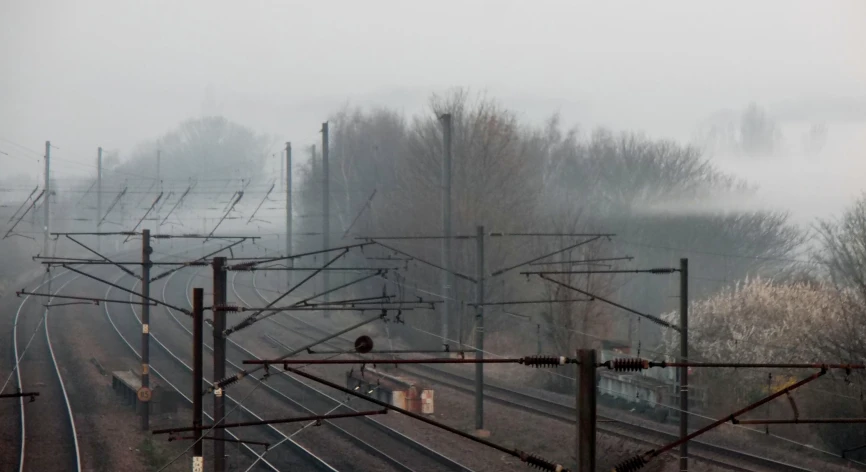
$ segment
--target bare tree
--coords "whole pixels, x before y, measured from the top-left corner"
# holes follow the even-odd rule
[[[695,134],[695,141],[709,154],[745,155],[751,157],[769,156],[778,150],[782,142],[782,134],[775,122],[762,107],[753,102],[739,112],[730,109],[716,112],[704,123],[698,129]]]
[[[842,358],[862,360],[866,357],[866,195],[859,198],[837,221],[821,221],[818,226],[818,233],[822,246],[818,258],[824,264],[831,280],[840,290],[843,312],[839,329],[826,333],[825,340]]]
[[[812,156],[820,154],[826,144],[827,140],[828,129],[826,123],[819,123],[817,124],[813,124],[803,138],[803,144],[805,153]]]
[[[264,170],[264,163],[274,144],[273,139],[265,135],[259,134],[251,129],[222,117],[207,117],[187,120],[157,140],[142,143],[132,152],[131,157],[115,167],[119,176],[156,177],[156,150],[162,150],[161,173],[165,178],[178,179],[187,179],[215,173],[224,174],[228,173],[238,178],[252,178],[260,175]]]
[[[763,156],[773,154],[777,148],[781,138],[781,133],[771,118],[767,116],[766,112],[755,103],[750,103],[748,107],[743,111],[740,121],[740,145],[742,152],[749,156]]]
[[[731,283],[750,274],[778,270],[778,259],[790,256],[800,243],[800,234],[781,213],[705,212],[700,204],[753,191],[748,185],[717,170],[694,148],[663,140],[653,140],[638,134],[599,130],[583,137],[577,129],[563,129],[556,115],[540,128],[525,125],[494,101],[459,90],[432,98],[429,113],[407,119],[390,110],[343,110],[332,118],[331,168],[332,207],[345,228],[359,216],[353,230],[367,234],[422,235],[439,233],[440,191],[439,179],[442,148],[441,112],[453,115],[453,213],[455,234],[471,234],[479,223],[489,230],[543,230],[569,232],[612,232],[618,235],[609,246],[582,248],[599,254],[634,255],[640,267],[671,266],[681,257],[691,257],[697,280],[691,285],[694,297],[708,296],[723,286],[716,279]],[[674,309],[675,279],[656,277],[618,286],[594,274],[589,280],[595,289],[611,292],[617,301],[652,314]],[[492,271],[553,250],[569,241],[544,241],[527,238],[491,238],[486,246],[486,266]],[[508,273],[487,284],[486,298],[490,300],[540,295],[542,284],[526,284],[523,278]],[[589,310],[585,317],[602,323],[585,331],[622,341],[632,333],[626,316],[600,316]],[[302,202],[312,228],[317,229],[321,178],[310,168],[304,179]],[[437,270],[409,261],[405,280],[434,297],[439,279]],[[547,312],[551,321],[582,331],[582,309],[598,310],[595,303],[592,307],[573,306]],[[454,269],[474,276],[475,248],[469,241],[454,242]],[[397,248],[428,260],[439,260],[439,244],[428,241],[393,242]],[[487,328],[522,334],[513,317],[491,314]],[[475,285],[459,280],[454,297],[465,302],[475,300]],[[644,344],[657,341],[658,333],[654,327],[638,331]],[[421,328],[433,329],[436,317],[409,318]],[[474,316],[461,320],[464,340],[473,332]],[[562,338],[557,348],[572,349],[583,340]],[[366,199],[376,190],[374,204],[365,208]],[[722,257],[715,254],[734,253],[737,257]],[[684,209],[689,203],[701,211]]]

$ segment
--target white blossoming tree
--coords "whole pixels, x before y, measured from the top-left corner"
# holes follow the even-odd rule
[[[845,302],[852,294],[833,285],[813,281],[783,282],[756,278],[745,280],[708,298],[691,302],[689,314],[690,361],[754,363],[790,363],[847,362],[852,359],[833,340],[845,337],[850,316]],[[692,382],[707,387],[710,414],[723,415],[780,389],[809,374],[810,370],[695,368]],[[855,373],[847,377],[844,372],[833,371],[823,378],[792,393],[802,417],[862,416],[865,406],[862,394],[862,376]],[[805,441],[820,439],[829,447],[840,448],[850,447],[853,432],[843,424],[831,427],[821,426],[786,428],[785,435]],[[756,417],[793,418],[793,411],[784,399],[778,399],[752,415]],[[664,337],[664,350],[670,359],[675,359],[679,351],[679,333],[669,332]],[[662,317],[675,324],[678,320],[679,313],[668,313]]]

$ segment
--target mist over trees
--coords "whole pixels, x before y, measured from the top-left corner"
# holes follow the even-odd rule
[[[199,186],[199,192],[212,191],[210,204],[216,196],[223,197],[217,190],[226,189],[225,197],[252,180],[270,178],[264,175],[266,158],[271,154],[275,143],[273,138],[221,116],[207,116],[186,120],[158,138],[143,141],[125,156],[117,149],[103,149],[103,202],[101,219],[110,211],[110,217],[99,227],[103,230],[129,224],[129,230],[134,223],[127,222],[125,218],[136,220],[143,216],[161,190],[166,190],[154,210],[169,209],[181,198],[185,188],[198,186],[198,180],[222,180],[217,184]],[[55,223],[56,230],[70,230],[80,221],[94,218],[96,208],[95,169],[92,177],[73,184],[68,195],[61,195],[55,210],[73,218]],[[177,217],[183,211],[181,205],[172,224],[182,224]],[[81,230],[93,230],[95,223],[90,223]],[[159,182],[157,178],[157,164],[159,160]],[[155,219],[156,211],[149,216]],[[189,199],[196,198],[194,192]]]
[[[273,138],[256,132],[252,129],[219,116],[209,116],[186,120],[157,139],[141,143],[131,153],[129,157],[117,165],[116,170],[118,174],[156,179],[157,152],[161,150],[160,179],[184,180],[226,172],[236,178],[252,178],[260,176],[264,170],[265,159],[270,155],[275,143]]]
[[[692,297],[703,297],[750,274],[777,274],[781,268],[777,260],[794,254],[803,239],[796,227],[789,223],[786,214],[769,212],[700,212],[701,202],[751,193],[751,187],[715,169],[696,148],[665,140],[654,140],[637,133],[599,129],[587,134],[564,127],[555,115],[544,126],[529,125],[491,98],[457,90],[443,96],[432,96],[429,112],[411,118],[389,109],[344,109],[331,117],[330,166],[332,229],[339,234],[357,217],[352,233],[367,235],[432,235],[441,233],[440,169],[442,154],[442,128],[438,116],[451,112],[453,125],[453,225],[455,234],[474,234],[476,225],[484,225],[486,231],[617,233],[610,242],[603,239],[552,258],[559,270],[564,267],[557,261],[629,255],[635,257],[630,267],[677,266],[679,257],[690,257],[695,268]],[[599,338],[647,345],[658,341],[659,329],[599,303],[574,303],[566,306],[525,308],[514,316],[491,308],[485,318],[487,333],[508,350],[535,349],[535,338],[522,332],[539,323],[546,346],[551,340],[564,351],[587,345],[598,347]],[[646,312],[659,314],[675,307],[675,278],[656,276],[632,281],[633,277],[576,276],[571,282]],[[488,272],[530,259],[575,242],[576,238],[489,238],[485,249]],[[303,169],[296,211],[309,217],[301,219],[306,231],[321,229],[321,167],[315,159]],[[563,298],[564,293],[510,272],[486,283],[487,300],[541,297]],[[475,275],[475,251],[473,242],[456,240],[453,245],[455,271]],[[409,284],[437,293],[440,274],[434,269],[410,263]],[[426,260],[439,262],[438,241],[394,242],[394,246]],[[473,316],[453,314],[451,338],[470,341],[474,322]],[[408,325],[436,332],[439,316],[406,317]],[[474,300],[474,285],[459,281],[454,297],[467,302]],[[725,253],[736,253],[744,257],[726,258]],[[375,190],[375,196],[368,209],[365,204]]]
[[[780,151],[783,143],[783,137],[780,129],[773,118],[769,115],[765,109],[753,102],[740,111],[736,112],[730,110],[717,113],[701,126],[697,132],[696,140],[706,152],[713,154],[736,155],[753,158],[771,156]]]

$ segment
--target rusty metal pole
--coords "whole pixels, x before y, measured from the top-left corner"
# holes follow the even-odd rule
[[[681,258],[680,263],[680,357],[682,363],[688,362],[688,258]],[[688,413],[689,409],[688,396],[688,367],[680,367],[680,438],[685,438],[688,434]],[[680,472],[688,472],[688,441],[684,441],[680,448]]]
[[[226,328],[226,312],[221,310],[213,309],[213,379],[215,383],[225,378],[226,352],[226,339],[223,333]],[[226,257],[214,257],[212,262],[213,276],[212,288],[213,292],[213,307],[226,305],[227,273],[225,269]],[[213,433],[214,441],[213,455],[214,471],[221,472],[225,471],[225,442],[223,441],[225,433],[223,429],[215,429]],[[225,399],[222,389],[215,389],[214,394],[214,419],[216,425],[224,422],[225,410]]]
[[[100,224],[102,213],[102,153],[102,147],[98,147],[97,166],[97,180],[96,191],[97,195],[96,210],[96,217],[95,221],[97,222],[95,231],[99,233]],[[101,252],[101,237],[96,237],[96,246],[97,252]]]
[[[286,256],[292,255],[293,249],[293,222],[292,177],[292,152],[291,143],[287,141],[285,150],[286,158],[285,162],[286,170],[285,184],[286,186],[286,238],[285,242],[286,252]],[[292,283],[292,275],[293,271],[286,271],[287,287],[291,289]],[[286,262],[289,268],[294,267],[294,259],[288,259]]]
[[[142,308],[142,315],[141,319],[142,327],[141,365],[142,369],[141,374],[141,391],[149,393],[149,342],[150,338],[149,331],[150,305],[150,272],[152,264],[150,258],[152,251],[150,243],[150,229],[142,229],[142,278],[141,282]],[[141,425],[143,430],[149,430],[149,395],[138,395],[142,402],[142,421]]]
[[[322,227],[323,237],[323,249],[328,249],[330,246],[330,192],[329,188],[330,184],[329,169],[329,127],[327,122],[322,123],[321,133],[322,135],[322,186],[322,203],[323,223]],[[327,292],[330,288],[329,277],[329,272],[325,270],[322,274],[323,286],[323,292]],[[326,293],[322,299],[327,303],[330,299],[330,295]],[[329,318],[329,314],[326,311],[325,318]]]
[[[203,399],[203,365],[202,361],[203,351],[203,288],[193,288],[193,390],[192,394],[193,406],[193,422],[195,442],[194,447],[192,468],[193,472],[203,472],[204,468],[203,461],[203,450],[201,438],[201,434]]]
[[[441,241],[441,264],[445,269],[441,274],[441,292],[443,297],[441,331],[442,341],[446,348],[449,344],[449,324],[453,309],[452,297],[456,292],[454,285],[454,276],[451,265],[452,259],[451,253],[452,249],[452,207],[451,203],[452,183],[452,115],[447,113],[439,116],[443,127],[443,145],[444,149],[441,172],[442,221],[444,237]]]
[[[43,222],[44,238],[43,251],[45,256],[49,255],[50,211],[51,184],[50,175],[50,150],[51,146],[50,141],[45,141],[45,166],[43,212],[44,210]]]
[[[476,297],[476,359],[483,360],[484,322],[483,318],[484,310],[484,226],[478,226],[476,236],[476,262],[477,266]],[[484,364],[479,362],[476,366],[475,387],[475,427],[479,435],[484,435],[483,410]]]
[[[596,472],[596,430],[597,426],[596,405],[596,377],[597,355],[595,350],[582,349],[578,351],[579,367],[579,386],[577,392],[577,440],[578,472]]]

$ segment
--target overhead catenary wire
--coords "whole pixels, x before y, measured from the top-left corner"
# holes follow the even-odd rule
[[[700,415],[698,415],[693,412],[687,412],[686,414],[693,415],[697,417],[703,417]],[[432,336],[439,336],[432,333],[426,332],[422,330],[417,330]],[[676,408],[665,405],[659,405],[673,410],[677,410]],[[790,439],[779,436],[777,438],[787,441],[791,441]],[[425,293],[430,294],[438,295],[433,292],[429,291],[425,291]],[[745,428],[751,431],[758,432],[758,431],[749,428]],[[824,453],[829,453],[826,451],[820,451]],[[397,283],[399,282],[389,281],[393,283]],[[403,284],[399,284],[402,286],[408,286]],[[742,427],[740,426],[732,426],[735,427]],[[762,434],[764,432],[760,431]],[[414,328],[415,327],[409,327]],[[410,287],[413,288],[415,287]]]

